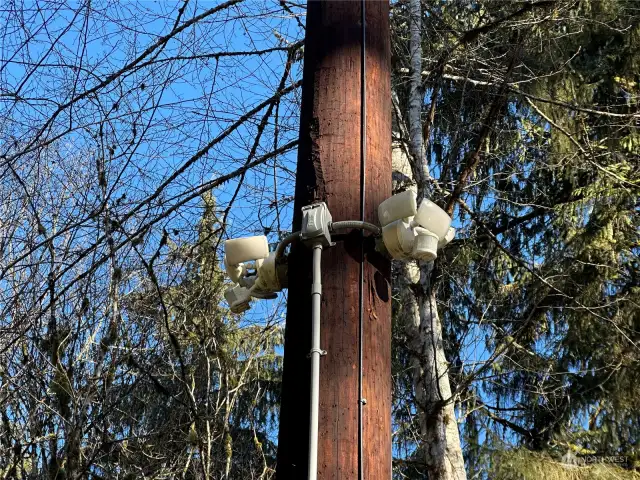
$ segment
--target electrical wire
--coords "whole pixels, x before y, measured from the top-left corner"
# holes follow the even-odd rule
[[[365,399],[363,397],[363,345],[364,289],[364,231],[361,231],[361,251],[359,281],[359,291],[358,362],[359,368],[358,389],[359,393],[358,398],[358,480],[364,480],[363,443],[363,411]],[[366,22],[365,0],[361,0],[361,75],[360,148],[360,221],[365,223],[366,152]]]

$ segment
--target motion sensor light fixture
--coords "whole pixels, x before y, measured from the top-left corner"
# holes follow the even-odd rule
[[[242,313],[248,309],[251,298],[276,298],[276,292],[281,291],[281,283],[278,278],[275,259],[275,252],[270,254],[267,239],[264,235],[227,240],[225,246],[224,266],[230,279],[236,284],[225,292],[225,297],[233,313]]]
[[[413,259],[428,261],[434,260],[437,256],[437,249],[442,247],[451,241],[455,234],[455,230],[450,227],[451,219],[446,212],[428,199],[423,199],[417,208],[416,195],[411,189],[391,197],[380,204],[378,210],[378,215],[383,226],[382,233],[383,241],[388,252],[394,259],[405,260]]]

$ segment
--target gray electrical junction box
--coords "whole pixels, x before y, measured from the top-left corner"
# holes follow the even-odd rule
[[[327,206],[324,202],[318,202],[302,208],[302,226],[300,238],[305,244],[310,245],[319,243],[324,247],[332,245],[330,232],[329,230],[332,218]]]

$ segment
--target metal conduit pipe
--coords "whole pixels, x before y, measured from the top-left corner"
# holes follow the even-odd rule
[[[366,222],[362,221],[339,221],[331,223],[330,228],[331,231],[335,231],[341,229],[346,229],[350,228],[366,230],[371,232],[375,235],[381,235],[381,228],[371,223]]]
[[[321,283],[321,262],[322,244],[313,244],[312,297],[312,347],[310,352],[311,364],[311,383],[310,406],[309,447],[308,480],[317,480],[318,443],[319,394],[320,364],[320,357],[327,353],[320,349],[320,323],[321,301],[322,288]]]
[[[300,238],[300,231],[297,231],[290,234],[283,239],[278,245],[276,249],[276,262],[280,259],[284,253],[285,248],[290,244]]]

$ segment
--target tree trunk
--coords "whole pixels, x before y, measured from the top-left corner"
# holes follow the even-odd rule
[[[442,327],[437,311],[435,293],[431,287],[433,263],[421,263],[417,265],[411,263],[401,265],[398,272],[403,319],[409,342],[414,393],[419,407],[419,422],[423,445],[423,457],[431,480],[466,480],[466,475],[448,373],[448,365],[445,357],[442,336]],[[427,189],[428,167],[425,157],[425,143],[429,140],[423,138],[421,117],[424,95],[421,82],[422,60],[422,16],[420,0],[410,0],[409,8],[411,71],[408,106],[408,121],[410,158],[408,162],[401,158],[403,154],[395,155],[394,169],[401,168],[405,170],[400,172],[404,177],[411,176],[415,182],[419,201],[424,197]]]
[[[422,128],[421,115],[424,95],[421,76],[422,68],[422,48],[421,44],[422,38],[422,23],[421,0],[410,0],[409,8],[410,40],[410,62],[411,66],[409,92],[408,119],[410,153],[413,161],[410,163],[414,180],[417,186],[419,200],[423,197],[426,180],[424,173],[427,164],[423,161],[424,155],[424,140],[422,134]]]
[[[426,403],[424,405],[425,430],[424,441],[425,458],[430,480],[466,480],[466,474],[455,413],[454,404],[448,376],[448,363],[445,357],[441,324],[437,309],[435,294],[429,286],[433,268],[433,262],[421,266],[421,296],[418,300],[420,304],[420,337],[423,363],[422,367],[424,378],[419,386],[425,388]]]

